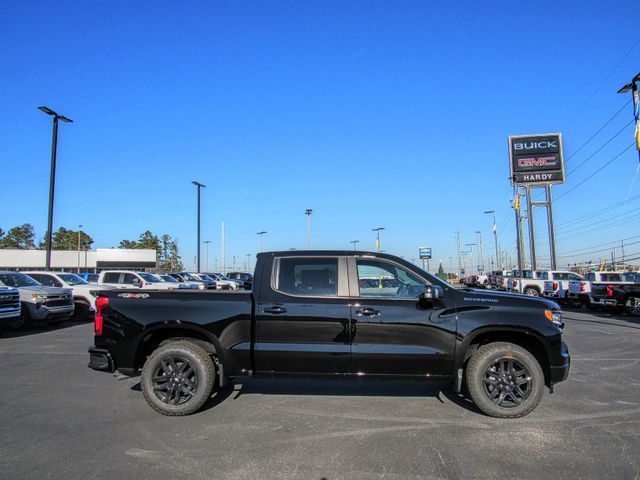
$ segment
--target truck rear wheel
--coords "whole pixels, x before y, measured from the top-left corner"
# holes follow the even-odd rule
[[[200,346],[188,341],[180,341],[167,344],[156,349],[148,358],[143,368],[141,379],[141,384],[143,395],[151,407],[160,413],[171,416],[180,416],[189,415],[200,409],[210,396],[214,385],[216,372],[214,362],[206,351]]]
[[[544,375],[538,361],[529,351],[515,344],[504,342],[497,342],[480,347],[471,358],[467,366],[466,379],[470,395],[477,407],[484,413],[492,417],[507,418],[518,418],[526,415],[535,409],[541,400],[544,389]]]
[[[523,293],[528,296],[532,296],[536,297],[540,296],[540,293],[534,288],[526,288]]]
[[[625,303],[625,309],[626,313],[632,316],[636,317],[640,316],[640,298],[636,297],[629,297]]]

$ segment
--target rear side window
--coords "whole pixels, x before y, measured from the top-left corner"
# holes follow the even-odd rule
[[[109,272],[111,273],[106,273],[104,276],[104,283],[118,283],[119,278],[120,274],[119,273]]]
[[[338,258],[280,258],[279,261],[275,289],[281,292],[293,295],[302,296],[338,296]]]

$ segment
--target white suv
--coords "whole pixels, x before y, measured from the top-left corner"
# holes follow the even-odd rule
[[[169,283],[165,282],[156,276],[150,273],[142,272],[119,270],[101,271],[98,281],[99,287],[106,286],[123,289],[139,288],[145,290],[170,290],[179,289],[179,284]]]

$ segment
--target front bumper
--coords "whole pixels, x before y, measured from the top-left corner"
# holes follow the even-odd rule
[[[73,304],[61,306],[50,307],[45,304],[39,304],[27,303],[30,315],[33,320],[42,321],[54,320],[64,318],[69,318],[73,315],[75,306]]]
[[[563,363],[559,365],[550,365],[550,373],[549,382],[550,386],[561,382],[567,379],[569,374],[570,366],[570,355],[569,351],[568,346],[566,342],[562,341],[561,346],[561,356],[563,360]]]
[[[104,371],[112,373],[115,372],[115,363],[111,355],[108,350],[93,346],[88,350],[90,357],[90,361],[87,367],[100,371]]]

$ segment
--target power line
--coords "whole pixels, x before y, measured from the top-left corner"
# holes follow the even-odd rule
[[[634,201],[640,199],[640,195],[637,195],[629,199],[603,208],[594,212],[589,213],[581,216],[569,221],[558,224],[558,227],[561,228],[572,224],[579,223],[585,219],[590,219],[593,217],[625,205]]]
[[[635,142],[632,143],[611,159],[594,172],[579,183],[567,191],[555,198],[556,202],[567,195],[586,182],[609,165],[614,161],[621,156],[628,150],[634,146]]]

